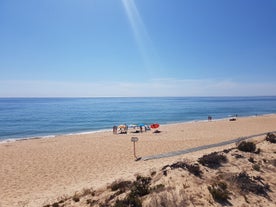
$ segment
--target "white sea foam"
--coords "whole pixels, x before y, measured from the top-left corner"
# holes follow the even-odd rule
[[[48,135],[44,136],[41,136],[29,137],[13,138],[4,139],[0,141],[0,144],[4,144],[18,141],[30,140],[35,139],[47,139],[56,137],[56,135]]]
[[[0,144],[4,144],[13,142],[20,141],[36,139],[47,139],[54,138],[58,136],[69,136],[80,135],[93,134],[97,133],[108,132],[113,131],[109,129],[104,129],[102,130],[88,131],[82,132],[70,133],[64,134],[48,135],[42,136],[28,137],[14,138],[10,138],[4,139],[0,141]]]
[[[62,135],[65,136],[70,135],[68,136],[75,135],[80,135],[93,134],[97,133],[108,132],[113,131],[110,129],[104,129],[100,130],[90,131],[80,132],[65,134]]]
[[[0,140],[0,144],[4,144],[14,142],[18,140],[16,139],[6,139],[1,141]]]

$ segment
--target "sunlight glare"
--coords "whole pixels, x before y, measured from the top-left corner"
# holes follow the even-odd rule
[[[146,68],[148,70],[153,69],[153,67],[151,59],[153,59],[155,55],[154,49],[152,45],[152,42],[148,33],[141,17],[134,1],[135,0],[121,0],[123,5],[129,21],[135,38],[136,43],[139,49]]]

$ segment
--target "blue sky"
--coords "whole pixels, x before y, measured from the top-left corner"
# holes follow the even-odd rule
[[[233,96],[276,95],[276,1],[272,0],[263,1],[259,0],[156,0],[49,0],[45,1],[31,0],[0,0],[0,97],[78,97],[111,96]]]

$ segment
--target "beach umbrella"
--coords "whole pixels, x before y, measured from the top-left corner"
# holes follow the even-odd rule
[[[122,128],[124,129],[128,126],[124,125],[119,125],[118,128]]]
[[[155,124],[151,124],[150,126],[152,129],[156,129],[159,128],[160,125],[157,123],[153,123]]]
[[[133,124],[127,126],[130,128],[134,128],[138,126],[134,124]]]
[[[127,133],[127,129],[128,129],[127,125],[123,124],[125,125],[119,125],[118,128],[120,133]]]

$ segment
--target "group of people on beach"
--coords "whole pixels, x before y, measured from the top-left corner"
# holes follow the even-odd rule
[[[136,125],[132,125],[122,124],[124,125],[115,126],[117,125],[113,126],[113,134],[127,134],[129,130],[132,133],[139,133],[146,132],[150,130],[151,130],[151,129],[150,125],[142,124]]]
[[[229,119],[229,121],[236,121],[236,120],[238,116],[238,114],[234,114],[236,115],[231,115]],[[208,121],[212,121],[212,116],[209,115],[208,117]]]

